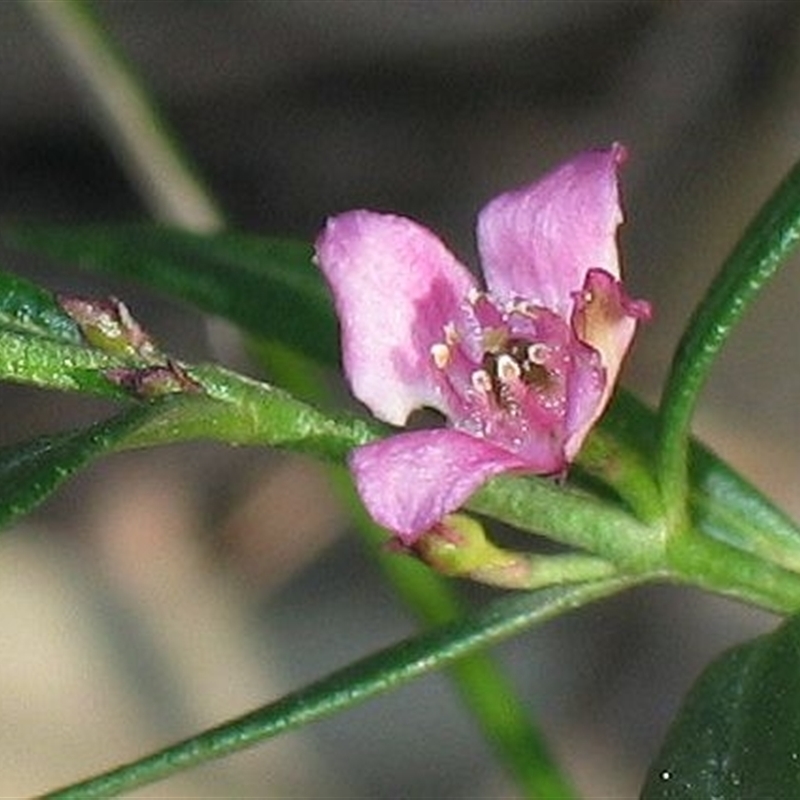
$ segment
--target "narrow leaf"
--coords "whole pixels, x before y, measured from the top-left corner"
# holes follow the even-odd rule
[[[771,634],[740,646],[723,655],[706,670],[689,694],[659,754],[651,766],[641,800],[753,800],[782,800],[797,797],[800,784],[800,617],[795,617]]]
[[[7,272],[0,272],[0,331],[10,331],[32,334],[71,344],[80,344],[80,333],[76,324],[62,309],[52,294],[19,277]]]
[[[129,409],[110,420],[96,424],[87,429],[41,437],[22,445],[11,446],[0,449],[0,528],[5,527],[40,503],[69,477],[97,457],[110,450],[129,432],[141,424],[152,411],[144,406],[137,406]]]
[[[800,574],[800,532],[797,525],[790,517],[711,452],[699,446],[694,446],[691,451],[691,464],[690,513],[693,524],[704,533],[744,551],[757,554],[764,559]]]
[[[406,641],[357,662],[271,704],[146,757],[45,796],[53,799],[110,797],[155,782],[175,773],[252,746],[271,737],[330,715],[392,689],[433,670],[442,668],[467,655],[525,629],[598,599],[618,592],[635,584],[637,579],[619,578],[502,597],[464,619]]]
[[[127,367],[127,362],[106,353],[83,346],[38,336],[31,333],[0,329],[0,380],[37,386],[45,388],[94,394],[118,399],[125,396],[121,390],[104,377],[104,370]]]
[[[690,425],[698,395],[719,352],[739,320],[767,283],[800,242],[800,163],[798,163],[776,190],[747,229],[697,307],[677,347],[662,399],[660,410],[661,433],[660,476],[667,505],[678,513],[682,512],[688,487],[687,458]]]
[[[759,555],[766,560],[800,572],[800,531],[796,522],[780,509],[767,497],[696,439],[690,439],[689,474],[690,481],[689,514],[692,525],[704,533],[741,550]],[[600,426],[602,435],[611,437],[618,447],[631,451],[633,464],[653,464],[657,442],[657,424],[654,412],[626,390],[618,390],[614,399]],[[641,469],[632,489],[636,490],[644,483],[641,495],[647,502],[651,496],[646,477],[641,476]],[[629,461],[621,477],[625,480],[633,469]]]
[[[201,235],[164,227],[141,224],[133,225],[68,227],[33,225],[16,226],[6,230],[11,243],[87,269],[133,279],[154,289],[190,303],[207,312],[225,317],[246,331],[269,340],[278,340],[325,364],[338,364],[336,324],[328,292],[312,260],[312,248],[307,244],[289,240],[263,238],[237,233]]]
[[[278,389],[243,378],[213,367],[195,367],[191,373],[201,390],[180,394],[168,394],[130,407],[111,419],[82,430],[41,437],[33,441],[0,450],[0,527],[8,524],[37,505],[74,473],[100,456],[118,450],[197,439],[211,439],[234,443],[280,447],[308,453],[320,458],[342,462],[350,448],[376,435],[360,420],[326,416]]]

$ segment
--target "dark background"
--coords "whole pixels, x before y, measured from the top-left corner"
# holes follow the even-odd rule
[[[627,216],[622,241],[630,291],[653,301],[657,316],[637,340],[623,382],[654,402],[682,325],[719,264],[755,211],[800,154],[800,5],[790,2],[506,2],[499,0],[220,2],[106,0],[98,5],[104,20],[153,91],[236,228],[312,239],[326,215],[357,206],[396,211],[424,220],[472,264],[474,214],[491,196],[539,175],[581,149],[623,140],[631,152],[623,183]],[[0,555],[0,795],[30,794],[134,756],[263,702],[414,630],[363,553],[319,466],[302,459],[204,444],[115,456],[80,476],[38,512],[6,534]],[[589,798],[632,798],[682,694],[706,661],[725,646],[775,623],[768,616],[689,591],[663,587],[642,590],[582,611],[505,645],[499,650],[525,699],[546,723],[557,751]],[[494,797],[514,794],[447,682],[435,676],[295,735],[144,791],[138,796]],[[146,211],[103,139],[97,119],[46,38],[19,3],[0,2],[0,218],[87,222],[145,219]],[[800,302],[795,260],[764,294],[727,347],[704,394],[697,424],[703,437],[792,512],[800,513],[797,491],[800,370],[797,320]],[[0,264],[61,291],[119,294],[168,350],[188,359],[213,358],[253,372],[231,330],[132,285],[90,278],[63,266],[19,254],[0,242]],[[0,442],[6,443],[91,420],[110,409],[97,401],[0,386]]]

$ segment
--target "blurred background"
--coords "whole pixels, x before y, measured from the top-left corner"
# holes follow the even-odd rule
[[[620,140],[631,150],[623,178],[627,219],[621,238],[631,294],[652,299],[657,315],[637,339],[623,382],[654,403],[673,347],[694,304],[743,228],[800,154],[800,4],[788,1],[534,2],[495,0],[246,0],[222,2],[106,0],[97,4],[102,18],[151,88],[236,228],[312,239],[326,215],[357,206],[397,211],[426,222],[474,265],[473,224],[479,207],[500,191],[531,180],[579,150]],[[113,457],[80,475],[35,514],[4,534],[0,556],[0,796],[30,795],[124,761],[253,707],[416,630],[357,541],[321,467],[307,460],[261,451],[196,444]],[[587,798],[633,798],[683,693],[712,655],[776,622],[765,614],[681,589],[656,587],[613,599],[516,638],[497,650],[525,699],[544,721],[556,751]],[[140,797],[514,797],[514,792],[445,679],[434,676],[291,736],[139,792]],[[142,220],[148,213],[107,144],[97,117],[43,32],[20,3],[0,3],[0,219],[75,222]],[[704,394],[696,428],[702,437],[794,515],[798,515],[800,356],[798,259],[777,278],[731,340]],[[56,290],[121,296],[166,349],[185,359],[216,359],[255,375],[231,330],[130,284],[102,280],[12,250],[0,241],[0,264]],[[1,385],[0,444],[88,422],[112,410],[99,401]]]

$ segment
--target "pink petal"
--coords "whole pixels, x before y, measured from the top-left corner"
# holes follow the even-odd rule
[[[430,346],[444,339],[443,327],[459,313],[459,305],[475,283],[471,275],[432,232],[407,218],[361,210],[346,213],[330,219],[316,244],[317,261],[332,289],[341,326],[344,368],[354,393],[379,418],[396,425],[403,424],[412,410],[427,405],[448,413],[447,402],[440,392],[441,377],[433,364]]]
[[[399,434],[358,448],[351,453],[350,464],[361,499],[372,517],[381,525],[394,532],[406,545],[410,545],[446,515],[460,507],[479,486],[490,477],[509,470],[525,468],[525,462],[521,458],[486,441],[452,429],[432,429]]]
[[[592,380],[590,373],[586,373],[586,388],[579,384],[574,387],[572,400],[575,408],[582,402],[582,409],[572,414],[573,419],[570,428],[574,431],[567,442],[566,451],[568,459],[574,458],[588,432],[607,405],[633,337],[638,320],[650,319],[651,312],[650,305],[646,301],[630,299],[625,292],[621,282],[602,270],[591,270],[587,275],[583,290],[576,293],[576,307],[572,319],[573,330],[578,338],[599,353],[605,372],[605,383],[602,392],[595,401],[583,404],[582,391],[596,392],[596,387],[588,385]]]
[[[568,320],[573,306],[573,293],[583,285],[587,271],[599,267],[618,279],[619,271],[616,230],[622,220],[617,181],[617,168],[625,159],[625,149],[616,143],[608,150],[584,152],[532,185],[498,196],[481,211],[478,222],[478,245],[489,290],[503,301],[522,298],[550,309]]]
[[[567,462],[574,460],[593,424],[603,411],[613,389],[613,384],[608,379],[608,372],[603,366],[600,355],[597,351],[581,342],[576,342],[573,352],[573,359],[567,396],[566,438],[564,444],[564,455]]]

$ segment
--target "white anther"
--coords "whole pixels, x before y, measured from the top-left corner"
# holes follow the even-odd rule
[[[486,370],[481,369],[474,371],[471,375],[471,380],[473,388],[478,392],[485,394],[489,394],[492,390],[492,382],[490,376]]]
[[[524,316],[535,316],[535,306],[530,301],[526,300],[515,299],[506,303],[505,308],[506,315],[518,314]]]
[[[443,327],[446,344],[451,346],[456,344],[459,340],[459,336],[457,331],[453,322],[448,322]]]
[[[468,291],[467,296],[467,300],[470,305],[475,306],[484,294],[481,291],[475,287],[471,287]]]
[[[545,343],[534,343],[529,346],[527,351],[528,359],[532,364],[540,365],[544,365],[550,352],[550,348]]]
[[[450,350],[446,343],[436,343],[431,346],[430,351],[431,355],[436,366],[440,369],[444,369],[448,364],[450,360]]]
[[[126,330],[130,330],[138,326],[133,318],[128,308],[122,301],[114,299],[115,307],[122,327]]]
[[[497,358],[496,367],[498,379],[505,384],[519,378],[521,374],[521,370],[520,366],[513,357],[507,354],[502,354]]]

